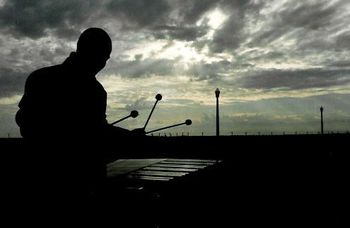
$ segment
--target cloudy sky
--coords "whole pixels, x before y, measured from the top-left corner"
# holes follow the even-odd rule
[[[189,132],[193,135],[215,135],[215,89],[220,87],[221,129],[223,134],[237,133],[319,131],[319,107],[324,105],[325,131],[350,131],[350,1],[346,0],[102,0],[98,1],[88,0],[0,0],[0,137],[19,136],[19,131],[14,121],[14,116],[23,91],[25,80],[29,73],[38,68],[61,63],[74,50],[79,33],[89,27],[102,27],[109,33],[113,41],[113,52],[106,68],[97,75],[108,93],[107,115],[110,122],[127,115],[135,108],[141,114],[138,118],[126,121],[120,125],[129,129],[143,126],[158,93],[163,95],[148,125],[148,130],[181,122],[189,118],[193,120],[193,126],[174,129],[170,132]]]

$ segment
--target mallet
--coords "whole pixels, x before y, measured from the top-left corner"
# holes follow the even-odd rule
[[[162,95],[160,94],[158,94],[155,96],[156,100],[156,101],[151,111],[145,124],[143,128],[144,129],[145,129],[147,125],[154,110],[156,105],[157,105],[158,101],[160,101],[162,99]]]
[[[136,118],[139,114],[138,111],[134,110],[132,111],[131,112],[128,116],[127,116],[116,121],[115,121],[109,125],[113,125],[126,119],[132,117],[132,118]]]
[[[157,129],[146,132],[146,134],[152,133],[158,131],[159,131],[170,128],[182,125],[191,125],[192,123],[193,122],[189,119],[188,118],[185,122],[177,124],[172,125]]]

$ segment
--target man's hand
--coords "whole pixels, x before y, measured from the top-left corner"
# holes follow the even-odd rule
[[[137,128],[131,131],[131,133],[132,136],[145,136],[146,134],[145,130],[143,129],[145,128]]]

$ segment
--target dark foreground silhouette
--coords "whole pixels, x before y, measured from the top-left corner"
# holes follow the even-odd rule
[[[59,204],[65,202],[62,210],[44,211],[49,214],[53,211],[60,216],[59,221],[66,212],[74,208],[73,218],[80,212],[84,212],[81,221],[89,221],[98,215],[102,215],[100,222],[108,221],[115,225],[126,226],[120,224],[139,225],[143,227],[200,227],[208,225],[215,227],[227,227],[227,225],[252,226],[270,225],[277,227],[292,225],[305,225],[310,226],[325,225],[331,227],[348,225],[349,188],[347,183],[349,155],[346,148],[350,135],[297,135],[295,136],[249,136],[217,137],[147,137],[140,139],[138,144],[131,147],[134,142],[132,138],[125,139],[119,146],[125,146],[125,150],[121,151],[110,147],[109,151],[119,151],[118,156],[125,159],[175,158],[181,160],[176,164],[166,162],[150,167],[147,172],[168,168],[182,166],[190,159],[222,160],[219,164],[183,177],[179,177],[167,182],[155,181],[141,181],[137,178],[131,179],[109,177],[95,196],[84,198],[81,194],[67,202],[59,190],[52,199],[60,199]],[[38,201],[30,192],[43,184],[32,183],[32,176],[22,169],[36,162],[35,152],[28,154],[26,142],[21,139],[5,139],[0,140],[4,173],[7,178],[2,178],[2,195],[7,203],[1,205],[8,208],[13,205],[12,211],[19,213],[18,207],[31,214],[33,205],[37,205]],[[41,172],[47,174],[47,178],[55,180],[51,173],[62,171],[65,167],[52,167],[46,163],[44,168]],[[58,145],[46,145],[47,151],[51,151]],[[47,209],[57,205],[48,201]],[[47,161],[39,157],[40,162],[47,163]],[[22,202],[31,202],[23,205]],[[82,174],[87,170],[81,170]],[[39,216],[39,222],[43,216]]]

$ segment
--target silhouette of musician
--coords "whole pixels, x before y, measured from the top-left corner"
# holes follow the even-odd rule
[[[118,158],[113,154],[108,154],[108,147],[104,144],[109,141],[117,142],[120,147],[112,152],[121,152],[123,140],[117,140],[123,136],[136,136],[145,135],[144,129],[140,128],[131,131],[108,124],[106,117],[107,94],[104,88],[96,79],[96,74],[104,68],[112,50],[112,42],[108,34],[100,28],[89,28],[81,34],[77,43],[77,49],[61,64],[39,69],[30,74],[26,81],[24,94],[19,104],[19,109],[16,115],[16,121],[20,129],[21,134],[32,148],[28,149],[28,169],[25,173],[29,178],[22,178],[29,181],[32,188],[28,198],[40,198],[45,205],[49,198],[48,205],[55,205],[69,202],[87,199],[94,193],[106,175],[106,164]]]
[[[139,135],[144,133],[143,129],[138,129],[131,131],[121,128],[111,126],[107,123],[106,116],[106,112],[107,94],[103,87],[96,79],[96,74],[105,67],[107,61],[110,57],[112,49],[112,42],[108,34],[103,30],[99,28],[89,28],[81,34],[77,43],[77,47],[76,52],[72,52],[68,58],[61,64],[44,68],[37,70],[30,74],[26,81],[24,94],[19,104],[19,110],[16,115],[16,121],[20,128],[21,135],[25,138],[32,138],[55,137],[74,138],[78,137],[85,138],[100,138],[120,136]]]

